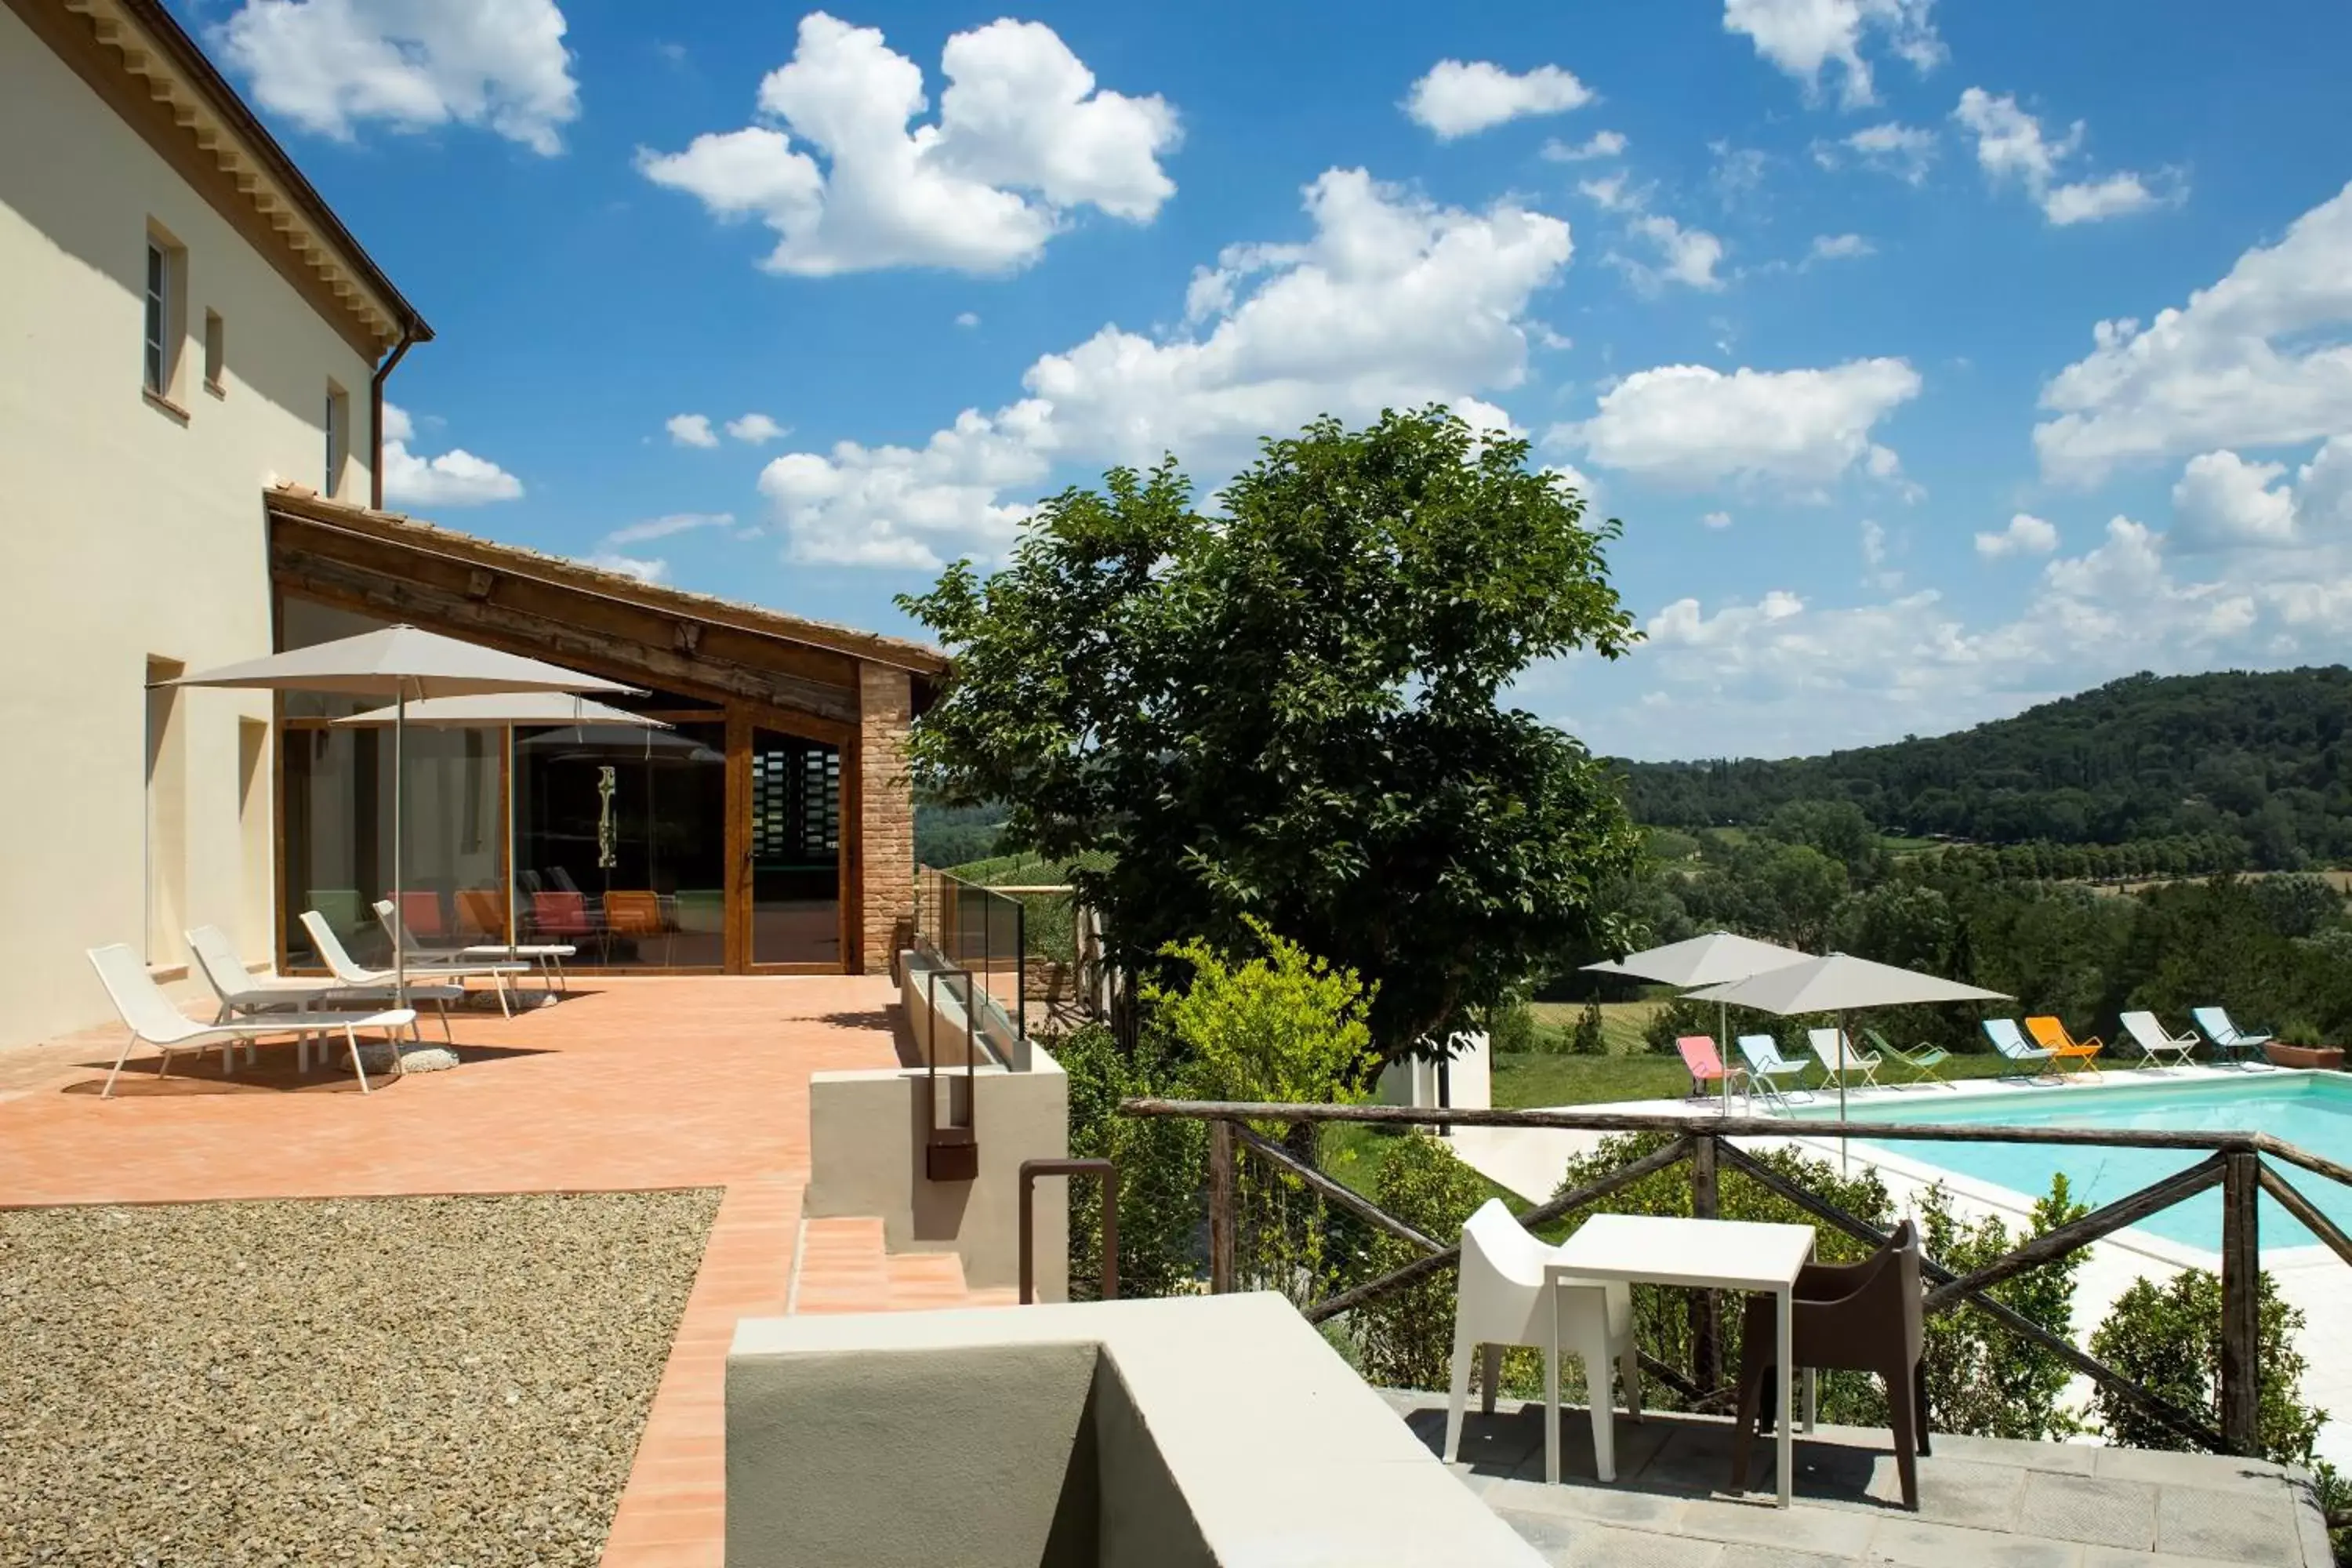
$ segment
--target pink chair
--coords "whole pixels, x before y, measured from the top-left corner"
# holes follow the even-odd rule
[[[447,933],[439,893],[429,890],[404,889],[399,896],[401,918],[410,934],[420,942],[427,942],[445,937]]]
[[[1735,1069],[1727,1069],[1722,1061],[1716,1042],[1706,1036],[1688,1036],[1676,1039],[1676,1049],[1693,1079],[1692,1097],[1696,1098],[1709,1093],[1708,1083],[1716,1084],[1717,1092],[1725,1089],[1727,1077],[1735,1079],[1728,1087],[1738,1088],[1737,1079],[1745,1076]]]
[[[581,893],[541,890],[531,894],[530,931],[533,937],[577,939],[593,935],[594,930],[588,917],[584,897]]]

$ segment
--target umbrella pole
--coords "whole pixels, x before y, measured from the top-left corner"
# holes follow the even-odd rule
[[[393,925],[395,964],[395,1006],[404,1008],[409,1005],[405,985],[404,943],[398,937],[404,925],[404,906],[403,900],[403,839],[404,752],[404,689],[396,689],[395,699],[394,787],[393,792],[393,902],[395,918]],[[399,1050],[395,1040],[394,1050],[396,1058]]]
[[[1841,1173],[1850,1175],[1850,1155],[1848,1141],[1843,1130],[1846,1118],[1847,1066],[1850,1058],[1845,1026],[1845,1015],[1842,1011],[1835,1016],[1836,1027],[1839,1094],[1839,1117],[1841,1124]]]
[[[1730,1044],[1727,1034],[1727,1005],[1718,1001],[1718,1063],[1724,1069],[1722,1082],[1722,1112],[1727,1118],[1731,1109],[1730,1067]]]

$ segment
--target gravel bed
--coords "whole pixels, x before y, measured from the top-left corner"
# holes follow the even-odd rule
[[[436,1568],[596,1563],[721,1195],[716,1190],[629,1194],[231,1203],[0,1211],[0,1563],[110,1565],[416,1564]]]

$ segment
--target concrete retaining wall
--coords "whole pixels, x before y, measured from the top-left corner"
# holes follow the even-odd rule
[[[1214,1564],[1333,1568],[1398,1563],[1462,1568],[1536,1568],[1543,1560],[1444,1468],[1285,1300],[1266,1294],[915,1313],[758,1320],[740,1322],[727,1371],[728,1568],[793,1568],[856,1562],[867,1568],[1208,1568]],[[953,1464],[909,1462],[912,1456],[954,1456]]]

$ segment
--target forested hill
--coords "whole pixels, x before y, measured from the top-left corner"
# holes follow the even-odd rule
[[[1992,843],[2109,844],[2220,835],[2243,841],[2248,864],[2273,869],[2352,860],[2352,670],[2341,665],[2276,672],[2130,678],[1960,732],[1794,760],[1623,763],[1633,814],[1644,824],[1681,828],[1760,824],[1790,801],[1850,800],[1885,832]]]

